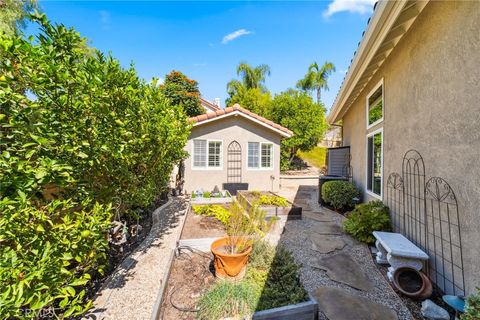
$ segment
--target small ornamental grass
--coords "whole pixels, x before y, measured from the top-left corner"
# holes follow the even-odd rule
[[[300,266],[296,264],[291,253],[286,249],[282,247],[275,248],[264,241],[259,241],[254,244],[247,268],[245,278],[237,282],[221,281],[217,282],[202,295],[199,302],[199,308],[198,319],[217,319],[231,317],[236,319],[250,316],[254,312],[302,302],[308,300],[308,294],[300,282],[298,274]]]
[[[323,184],[321,192],[323,199],[337,210],[348,209],[346,208],[352,207],[355,203],[354,199],[360,197],[360,193],[354,184],[346,181],[330,181]]]
[[[344,221],[343,226],[344,230],[360,241],[369,244],[375,243],[375,238],[372,233],[375,231],[390,231],[391,227],[389,213],[389,208],[380,201],[372,201],[366,204],[360,204],[356,206],[354,210],[347,215],[347,220]]]

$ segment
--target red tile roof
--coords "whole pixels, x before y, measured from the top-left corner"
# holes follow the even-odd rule
[[[215,118],[225,115],[231,114],[235,112],[239,112],[239,113],[252,118],[256,120],[261,122],[272,129],[280,131],[284,134],[288,136],[293,136],[293,132],[287,128],[284,127],[254,113],[242,107],[238,104],[234,104],[232,107],[228,107],[214,112],[208,112],[204,114],[194,117],[189,118],[189,123],[199,123]]]
[[[221,110],[218,106],[205,99],[201,97],[200,98],[201,103],[203,106],[204,104],[206,108],[208,108],[212,109],[216,111]]]

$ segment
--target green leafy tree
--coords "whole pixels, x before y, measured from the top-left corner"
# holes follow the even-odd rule
[[[10,35],[14,33],[21,28],[25,27],[25,22],[28,15],[30,13],[37,9],[37,0],[2,0],[0,3],[0,33],[3,32]]]
[[[321,102],[321,90],[328,90],[328,85],[327,80],[330,75],[335,71],[335,66],[329,62],[325,62],[321,67],[315,62],[310,65],[307,73],[304,78],[297,82],[297,87],[305,91],[315,91],[316,93],[317,103],[320,104]]]
[[[27,39],[16,33],[0,35],[2,54],[0,63],[0,318],[36,318],[36,314],[25,310],[37,311],[49,307],[61,307],[61,318],[71,318],[82,313],[92,305],[86,297],[85,287],[91,285],[91,278],[105,269],[108,246],[107,234],[113,214],[126,215],[136,209],[149,205],[160,192],[166,189],[172,167],[186,155],[183,149],[189,134],[189,126],[182,108],[171,104],[154,83],[148,84],[139,78],[134,68],[123,69],[119,61],[94,50],[86,52],[86,41],[75,30],[59,25],[52,25],[44,15],[35,14],[31,19],[40,27],[36,39]]]
[[[204,113],[200,100],[200,92],[198,86],[198,82],[190,79],[179,71],[172,70],[166,77],[164,84],[160,86],[160,88],[165,97],[169,99],[173,105],[182,106],[186,114],[190,117],[196,116]]]
[[[317,145],[319,141],[322,137],[327,127],[325,119],[325,110],[323,107],[319,108],[318,106],[307,93],[291,89],[275,96],[271,102],[267,117],[271,120],[288,128],[293,131],[294,136],[290,138],[282,140],[282,166],[284,168],[290,164],[298,150],[304,151],[308,151]]]
[[[247,89],[243,87],[240,87],[236,94],[232,97],[227,100],[227,106],[231,106],[237,103],[241,106],[251,111],[260,115],[265,115],[269,107],[272,98],[269,92],[263,92],[258,88]]]

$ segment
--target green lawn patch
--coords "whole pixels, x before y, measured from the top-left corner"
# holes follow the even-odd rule
[[[326,166],[326,154],[327,148],[325,147],[317,147],[319,146],[315,147],[311,150],[306,152],[300,151],[297,152],[297,156],[311,165],[316,167],[319,168]]]

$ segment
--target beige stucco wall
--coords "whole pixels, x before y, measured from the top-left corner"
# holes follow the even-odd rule
[[[351,145],[353,173],[355,183],[365,190],[366,110],[366,96],[383,77],[384,83],[385,110],[383,123],[367,131],[372,131],[380,127],[384,127],[384,195],[387,176],[393,172],[401,173],[402,157],[408,149],[418,150],[423,157],[426,169],[426,177],[438,176],[447,180],[455,192],[459,205],[467,292],[473,292],[476,286],[480,286],[480,2],[476,1],[432,1],[426,7],[410,29],[343,118],[344,145]],[[371,200],[369,196],[365,195],[365,200]]]
[[[185,162],[185,190],[188,192],[201,189],[206,190],[212,190],[216,184],[221,190],[223,183],[227,183],[227,149],[229,144],[235,140],[241,145],[242,151],[242,182],[249,183],[249,190],[266,190],[275,192],[279,190],[280,164],[280,144],[281,136],[277,133],[269,129],[241,116],[231,116],[194,127],[193,127],[185,149],[190,155]],[[223,167],[221,170],[215,169],[198,169],[192,167],[192,161],[193,139],[202,139],[223,140]],[[266,142],[273,143],[273,169],[251,169],[247,168],[247,146],[248,142]]]

